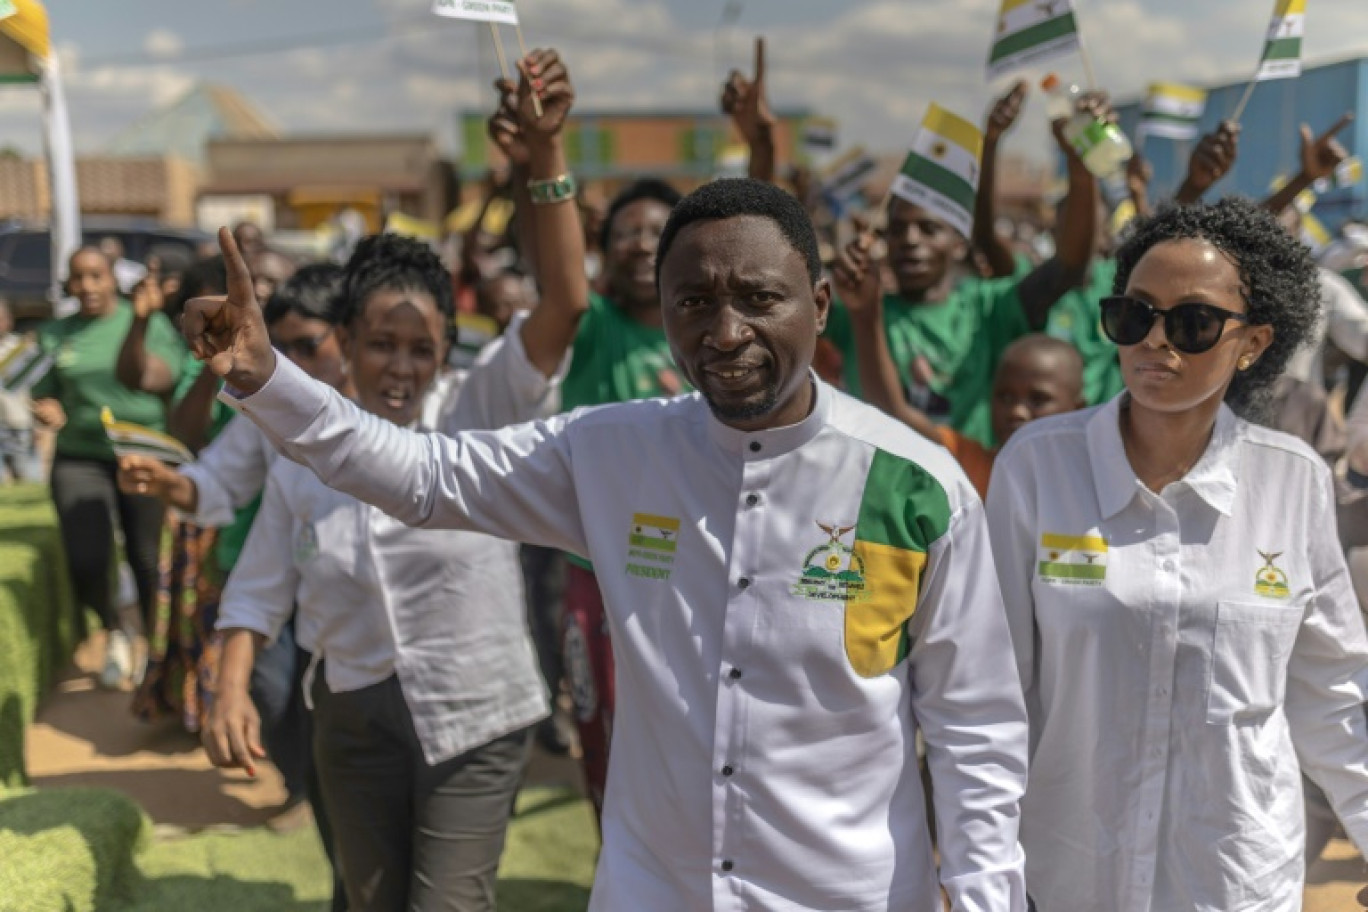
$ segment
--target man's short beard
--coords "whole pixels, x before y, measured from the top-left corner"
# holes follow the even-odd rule
[[[771,387],[766,389],[760,399],[738,406],[721,406],[710,398],[704,392],[704,398],[715,417],[723,421],[744,421],[762,417],[773,411],[778,404],[779,392],[777,388]]]

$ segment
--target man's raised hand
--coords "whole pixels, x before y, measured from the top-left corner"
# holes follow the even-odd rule
[[[489,120],[487,126],[490,138],[505,156],[514,168],[526,168],[530,161],[530,153],[520,124],[518,110],[518,86],[511,81],[501,78],[495,81],[494,86],[500,96],[499,106]]]
[[[251,275],[231,233],[227,228],[220,228],[218,238],[225,262],[228,291],[226,295],[194,298],[186,304],[182,324],[182,332],[192,353],[239,393],[249,394],[257,392],[269,379],[274,371],[276,358],[268,337],[261,309],[256,299]]]
[[[165,300],[161,283],[160,262],[155,258],[149,258],[147,275],[138,283],[133,292],[133,301],[135,316],[139,319],[147,319],[154,313],[164,310]]]
[[[878,304],[881,291],[881,275],[879,265],[875,258],[876,237],[864,220],[857,216],[852,223],[857,235],[845,247],[836,260],[833,270],[836,293],[852,316],[859,317],[872,313]]]
[[[1337,134],[1354,121],[1355,117],[1354,112],[1347,112],[1320,137],[1315,137],[1309,126],[1303,123],[1300,128],[1301,140],[1300,154],[1303,176],[1314,182],[1332,176],[1339,165],[1349,157],[1349,153],[1336,138]]]
[[[758,143],[770,141],[776,120],[768,105],[766,86],[765,40],[757,36],[755,44],[754,76],[749,80],[739,71],[733,70],[724,86],[721,99],[722,111],[730,117],[744,140],[753,147]]]
[[[995,102],[990,112],[984,133],[984,143],[995,143],[1014,126],[1020,115],[1028,92],[1028,86],[1025,80],[1018,80],[1009,91]]]

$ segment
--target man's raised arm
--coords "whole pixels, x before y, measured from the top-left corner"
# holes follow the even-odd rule
[[[325,484],[375,506],[409,525],[472,530],[584,554],[586,548],[569,463],[568,444],[562,432],[566,419],[448,437],[410,432],[363,410],[272,351],[247,268],[229,231],[221,228],[219,238],[228,272],[228,294],[195,299],[187,304],[182,327],[191,350],[229,384],[223,398],[258,425],[282,454],[312,470]]]

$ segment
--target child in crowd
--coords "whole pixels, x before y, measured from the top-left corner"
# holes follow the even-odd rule
[[[1044,334],[1030,334],[1006,346],[994,376],[990,405],[992,429],[997,446],[990,448],[951,428],[936,423],[907,400],[887,341],[877,269],[869,257],[870,245],[866,236],[853,240],[835,266],[839,294],[850,312],[864,398],[925,436],[949,448],[982,498],[986,495],[995,455],[1017,429],[1036,419],[1086,407],[1083,388],[1083,361],[1077,350],[1065,342]]]

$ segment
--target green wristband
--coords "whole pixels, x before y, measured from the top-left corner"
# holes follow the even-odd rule
[[[532,203],[539,205],[545,205],[563,202],[574,199],[577,194],[577,183],[573,175],[566,173],[555,178],[542,180],[528,180],[527,186]]]

